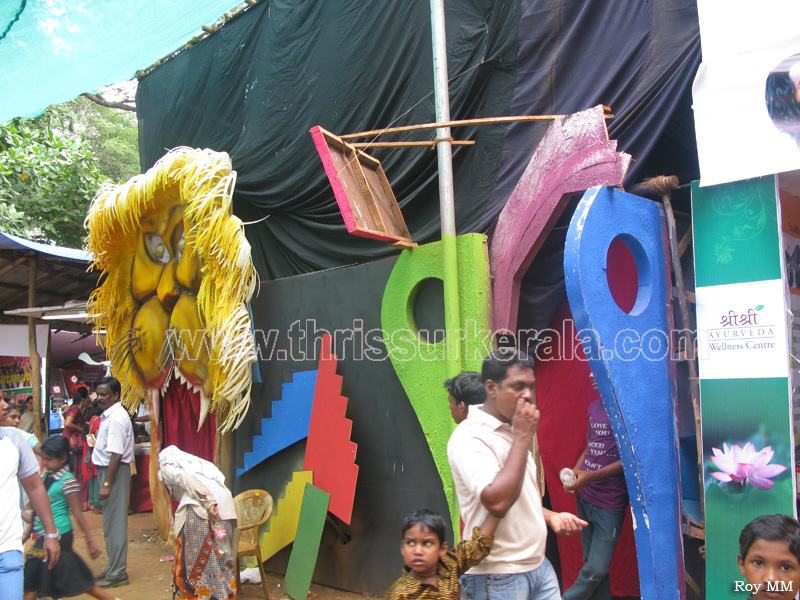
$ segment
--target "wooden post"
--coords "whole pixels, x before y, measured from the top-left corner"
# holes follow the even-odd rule
[[[552,121],[568,115],[534,115],[532,116],[518,116],[492,117],[458,120],[448,120],[440,122],[386,128],[336,136],[343,140],[350,140],[359,138],[415,131],[463,126],[526,122]],[[608,113],[609,107],[603,106],[605,119],[612,119],[614,115]]]
[[[47,347],[45,357],[45,375],[44,380],[45,382],[42,394],[43,400],[41,410],[43,426],[42,431],[43,438],[48,437],[50,428],[50,422],[49,418],[50,410],[50,380],[49,373],[51,366],[51,349],[50,340],[48,339]],[[48,338],[50,331],[50,327],[48,323]]]
[[[658,176],[635,185],[629,191],[634,194],[660,197],[664,206],[668,229],[672,267],[675,278],[678,305],[683,325],[682,338],[685,343],[685,349],[689,374],[689,384],[694,416],[698,457],[698,471],[700,475],[700,487],[702,491],[702,476],[704,471],[702,447],[700,393],[695,341],[690,332],[690,318],[681,262],[681,245],[687,246],[689,241],[677,241],[677,231],[674,213],[671,202],[671,191],[679,186],[679,179],[675,176]],[[701,514],[705,517],[704,504],[704,494],[700,493]],[[691,234],[691,229],[684,237]]]
[[[676,231],[676,225],[669,191],[665,191],[662,195],[667,220],[672,262],[677,291],[678,303],[684,328],[683,335],[687,357],[690,390],[694,415],[696,436],[696,442],[698,450],[698,471],[701,477],[700,482],[702,491],[703,458],[699,378],[697,365],[696,348],[695,342],[690,332],[690,319],[686,293]],[[700,498],[701,515],[705,518],[704,505],[704,495],[701,491]],[[674,187],[678,187],[676,181]]]
[[[382,148],[396,148],[419,147],[424,147],[434,149],[438,143],[436,139],[431,141],[416,141],[394,142],[351,142],[347,144],[353,147],[361,149]],[[449,144],[457,146],[475,145],[475,140],[451,140]]]
[[[149,476],[150,491],[153,508],[153,517],[157,525],[159,537],[165,541],[169,540],[172,527],[172,508],[169,494],[165,486],[158,478],[159,466],[159,454],[162,449],[162,434],[160,426],[160,390],[147,389],[146,401],[149,412],[151,442],[150,449]]]
[[[41,364],[37,346],[36,325],[36,319],[30,316],[27,318],[28,324],[28,333],[31,375],[33,401],[34,433],[38,440],[42,440],[41,417],[41,399],[42,395],[41,382]],[[36,307],[36,285],[38,266],[38,257],[35,255],[29,259],[29,279],[28,302],[29,309]]]
[[[233,448],[233,436],[231,430],[223,434],[217,433],[217,437],[215,449],[215,463],[225,477],[226,485],[233,492],[236,473],[235,468]]]

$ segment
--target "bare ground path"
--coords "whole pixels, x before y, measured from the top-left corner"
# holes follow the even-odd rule
[[[129,539],[128,570],[131,585],[108,590],[123,600],[171,600],[172,562],[161,562],[159,558],[173,556],[173,547],[165,544],[158,539],[156,527],[151,513],[139,513],[129,515],[128,526]],[[87,512],[86,516],[95,538],[103,551],[98,559],[93,561],[89,556],[84,536],[79,528],[75,527],[75,549],[95,573],[101,571],[106,564],[105,549],[102,533],[102,516]],[[329,600],[364,600],[371,597],[313,584],[308,599]],[[282,575],[267,573],[267,580],[271,600],[288,600],[289,598],[283,591],[284,580]],[[243,584],[243,588],[237,597],[242,600],[257,600],[263,598],[261,585]],[[82,600],[92,598],[86,594],[76,597]]]

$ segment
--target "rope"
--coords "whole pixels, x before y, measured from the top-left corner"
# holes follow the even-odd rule
[[[21,0],[19,8],[16,13],[14,17],[8,24],[6,28],[0,36],[0,42],[6,37],[9,32],[11,28],[19,19],[27,4],[27,0]]]

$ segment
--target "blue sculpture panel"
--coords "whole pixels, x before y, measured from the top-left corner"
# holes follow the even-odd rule
[[[594,374],[618,444],[631,502],[640,578],[641,597],[646,600],[671,600],[685,597],[681,517],[675,375],[671,352],[672,315],[670,302],[671,290],[665,217],[661,204],[610,188],[596,187],[587,190],[574,213],[567,235],[564,262],[567,295],[579,337]],[[627,313],[620,308],[612,296],[606,275],[608,248],[616,238],[625,243],[634,257],[638,276],[638,293],[632,309]]]

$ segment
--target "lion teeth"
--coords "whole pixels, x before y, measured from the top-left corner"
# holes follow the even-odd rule
[[[164,379],[164,382],[162,386],[161,390],[162,396],[168,390],[173,377],[173,366],[169,366],[169,371]]]
[[[199,432],[203,425],[209,411],[210,405],[210,399],[200,390],[200,398],[201,410],[199,418],[198,427],[197,431]]]

